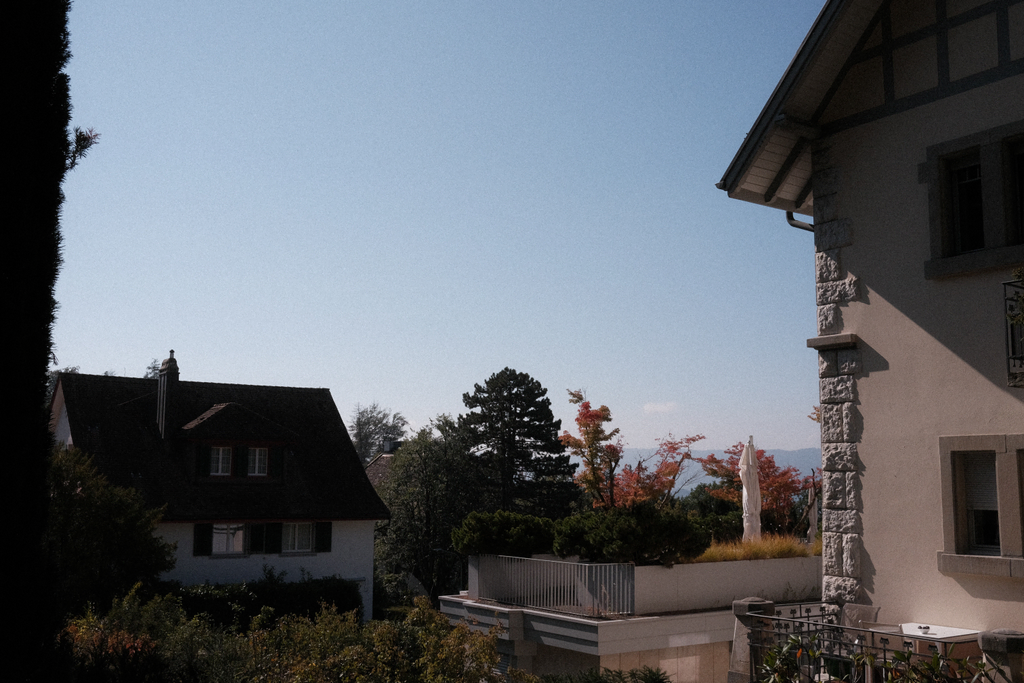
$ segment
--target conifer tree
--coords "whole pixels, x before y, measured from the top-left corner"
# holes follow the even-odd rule
[[[558,438],[561,421],[554,419],[546,389],[530,375],[507,367],[486,380],[483,386],[476,384],[473,393],[464,393],[463,402],[471,412],[460,417],[460,423],[470,434],[474,454],[485,482],[487,510],[502,510],[554,517],[566,516],[579,492],[572,480],[576,467],[564,453],[564,447]]]
[[[46,597],[46,576],[41,543],[46,514],[46,462],[50,449],[49,418],[45,402],[48,371],[52,357],[52,326],[56,306],[53,293],[61,261],[59,219],[63,201],[62,180],[98,136],[90,131],[69,132],[70,110],[68,75],[63,71],[70,57],[67,21],[70,0],[38,0],[5,6],[6,52],[5,91],[9,134],[5,142],[6,200],[7,252],[3,271],[5,338],[10,361],[5,377],[5,391],[15,400],[7,401],[6,421],[9,450],[5,474],[7,519],[18,521],[8,525],[7,546],[18,549],[18,560],[8,566],[8,582],[24,594]],[[49,640],[45,634],[60,617],[24,600],[30,611],[13,619],[20,626],[10,650],[20,653],[6,673],[16,680],[42,675],[37,668],[45,659],[40,647]]]

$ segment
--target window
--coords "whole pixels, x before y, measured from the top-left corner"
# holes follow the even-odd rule
[[[926,160],[918,169],[920,182],[928,184],[931,259],[924,264],[925,278],[939,278],[974,272],[985,269],[1018,264],[1024,260],[1024,127],[1024,120],[1015,123],[932,146],[926,150]]]
[[[308,552],[313,550],[313,523],[285,523],[283,527],[283,535],[282,552]]]
[[[268,472],[268,448],[251,448],[248,449],[248,476],[266,476]]]
[[[1004,295],[1008,387],[1024,388],[1024,324],[1020,321],[1024,315],[1024,280],[1003,283]]]
[[[210,465],[210,476],[229,476],[231,473],[231,447],[215,446],[211,448]]]
[[[939,570],[948,573],[967,573],[1024,577],[1024,561],[1020,560],[1024,546],[1024,434],[953,436],[939,438],[940,463],[943,488],[943,550],[938,554]]]
[[[221,555],[274,554],[285,552],[314,552],[318,553],[331,552],[332,521],[314,522],[264,522],[244,524],[240,523],[196,523],[193,528],[193,554],[197,556]]]
[[[950,166],[950,196],[951,209],[949,220],[954,253],[960,254],[981,249],[985,246],[984,232],[981,166],[975,155],[961,160]]]
[[[245,525],[241,524],[214,524],[212,527],[212,554],[240,554],[245,552]]]
[[[995,453],[963,453],[958,455],[956,462],[958,479],[962,479],[962,515],[967,537],[966,548],[969,554],[998,555],[1000,551],[998,502],[995,461]]]

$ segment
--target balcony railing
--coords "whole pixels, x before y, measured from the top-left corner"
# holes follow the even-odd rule
[[[923,625],[890,625],[872,624],[870,628],[858,628],[839,624],[835,613],[822,605],[781,605],[781,614],[770,617],[752,615],[749,637],[751,681],[782,680],[805,683],[829,680],[841,680],[850,683],[879,683],[892,680],[967,681],[1001,681],[996,672],[983,665],[976,632]],[[908,626],[914,628],[914,633],[903,633]]]
[[[1024,387],[1024,325],[1016,324],[1009,319],[1021,313],[1020,299],[1024,294],[1024,281],[1003,282],[1004,292],[1007,364],[1008,378],[1008,385],[1014,387]]]
[[[549,610],[584,616],[619,616],[634,614],[634,566],[630,564],[590,564],[481,554],[478,561],[479,598],[517,606]]]

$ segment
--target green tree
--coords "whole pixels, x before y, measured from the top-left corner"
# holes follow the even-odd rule
[[[97,471],[91,459],[77,449],[55,448],[51,457],[47,480],[50,497],[49,514],[47,518],[44,546],[57,577],[52,594],[62,610],[78,610],[90,602],[105,605],[118,596],[127,594],[137,582],[154,582],[160,573],[174,567],[174,547],[153,535],[162,511],[147,508],[141,495],[136,490],[113,485]]]
[[[385,442],[404,440],[408,421],[399,411],[392,413],[387,409],[374,402],[367,406],[356,404],[348,429],[354,446],[362,462],[366,463],[384,450]]]
[[[465,432],[448,416],[440,416],[403,445],[393,457],[388,476],[379,493],[391,512],[390,520],[380,525],[374,556],[382,574],[411,574],[420,581],[434,600],[441,594],[461,589],[462,559],[453,549],[451,537],[453,531],[478,504],[476,493],[478,489]]]
[[[143,376],[144,379],[158,379],[161,366],[161,361],[155,358],[154,357],[147,366]]]
[[[463,402],[471,412],[460,417],[460,423],[469,433],[485,486],[485,508],[527,513],[547,517],[561,517],[569,514],[571,505],[578,497],[579,490],[572,481],[577,466],[570,461],[559,438],[560,420],[554,420],[546,389],[532,376],[506,367],[486,380],[485,385],[475,384],[473,393],[463,394]]]
[[[58,379],[60,374],[65,373],[80,373],[80,366],[69,366],[62,368],[55,368],[47,372],[46,395],[44,405],[46,410],[49,411],[51,403]]]

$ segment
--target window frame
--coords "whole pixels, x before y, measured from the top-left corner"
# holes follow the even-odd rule
[[[262,446],[250,446],[248,449],[248,461],[247,476],[252,477],[265,477],[269,475],[269,470],[270,448]],[[260,459],[262,454],[262,463]]]
[[[928,185],[930,244],[930,259],[924,263],[925,279],[937,279],[1019,264],[1024,261],[1024,210],[1018,178],[1018,159],[1024,147],[1024,119],[1017,122],[928,147],[925,161],[918,166],[919,182]],[[953,175],[956,171],[976,164],[980,170],[981,196],[982,247],[968,250],[960,249],[954,213],[955,197]]]
[[[247,525],[243,523],[216,523],[212,524],[212,535],[211,556],[237,556],[249,554],[246,540],[247,534]],[[218,529],[221,529],[222,537],[229,537],[230,540],[220,550],[217,543],[218,537]],[[235,546],[240,546],[240,549],[235,549]]]
[[[213,445],[210,446],[209,467],[209,476],[214,477],[230,477],[232,473],[232,466],[233,450],[232,446]],[[214,466],[215,461],[217,465],[217,471],[215,471]],[[227,465],[225,470],[225,461]],[[225,459],[225,451],[226,453],[226,462]]]
[[[316,524],[311,521],[307,522],[283,522],[281,550],[282,554],[307,553],[311,553],[315,552],[316,544]],[[307,538],[308,542],[308,547],[299,547],[298,543],[300,527],[308,528]]]
[[[939,437],[940,468],[942,485],[943,549],[938,552],[938,568],[943,573],[982,574],[1024,578],[1024,458],[1024,434],[1004,434],[999,435],[949,436]],[[970,454],[993,454],[995,466],[999,542],[998,555],[984,554],[986,548],[972,547],[970,535],[964,468]]]

